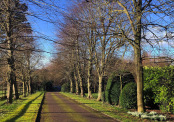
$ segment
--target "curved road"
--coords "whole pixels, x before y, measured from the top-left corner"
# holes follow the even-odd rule
[[[43,122],[117,122],[117,121],[109,117],[105,116],[105,115],[90,108],[86,106],[76,102],[61,94],[57,92],[47,92],[45,96],[44,104],[43,104],[41,113],[41,117],[40,121]]]

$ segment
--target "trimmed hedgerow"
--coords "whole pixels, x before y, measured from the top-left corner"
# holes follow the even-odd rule
[[[130,108],[136,108],[137,106],[137,86],[135,82],[131,82],[131,83],[126,84],[122,91],[121,95],[120,96],[120,105],[121,107],[129,109]]]
[[[117,105],[119,104],[119,100],[121,89],[121,82],[122,84],[122,89],[127,83],[131,82],[135,82],[134,81],[133,75],[129,72],[122,72],[121,74],[111,73],[113,74],[109,77],[106,88],[104,95],[105,101],[111,104],[115,104]]]
[[[111,85],[110,96],[110,103],[112,104],[116,104],[116,106],[119,102],[120,90],[120,82],[114,82],[112,86]]]
[[[104,95],[105,93],[105,101],[111,104],[118,104],[120,93],[120,86],[119,77],[115,75],[117,74],[114,73],[109,77],[106,88]]]
[[[64,83],[61,87],[61,92],[70,92],[70,84],[68,83]]]

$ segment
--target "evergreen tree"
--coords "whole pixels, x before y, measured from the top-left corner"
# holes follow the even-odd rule
[[[32,33],[30,25],[27,21],[27,19],[25,13],[28,9],[27,5],[24,3],[20,3],[19,0],[1,0],[0,5],[0,11],[1,15],[0,19],[1,24],[0,29],[3,33],[1,33],[1,42],[3,42],[3,46],[1,46],[7,53],[7,99],[8,103],[12,103],[12,98],[13,86],[14,84],[15,98],[18,99],[19,97],[16,80],[16,73],[15,60],[16,62],[15,55],[15,51],[16,51],[18,46],[17,45],[20,39],[20,42],[26,33]]]

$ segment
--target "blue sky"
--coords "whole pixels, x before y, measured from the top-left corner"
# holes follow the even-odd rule
[[[27,4],[29,8],[29,13],[36,15],[40,18],[46,20],[53,21],[55,22],[62,21],[60,12],[62,12],[66,11],[67,5],[68,7],[71,3],[71,0],[52,0],[54,3],[56,7],[52,6],[51,8],[52,8],[51,10],[47,10],[50,9],[50,7],[49,5],[45,5],[41,3],[39,3],[39,4],[44,7],[41,8],[33,4],[28,2]],[[33,30],[34,30],[34,35],[38,36],[42,35],[42,34],[46,36],[50,39],[55,40],[57,39],[56,34],[56,28],[55,24],[38,19],[35,17],[28,16],[28,19],[31,25]],[[44,51],[49,52],[51,52],[49,53],[43,53],[43,59],[42,61],[44,65],[50,64],[49,63],[52,58],[54,56],[51,54],[50,53],[56,53],[55,46],[54,48],[54,43],[50,41],[42,39],[37,39],[37,45],[40,46],[38,47]],[[51,1],[50,0],[46,0],[47,3],[51,5],[53,4],[49,2]],[[37,3],[37,0],[36,1]]]
[[[48,5],[44,5],[41,3],[39,4],[43,6],[43,9],[30,3],[28,3],[29,8],[29,12],[36,14],[42,19],[44,19],[48,20],[49,17],[51,17],[49,18],[55,22],[58,22],[62,20],[61,18],[61,14],[58,12],[66,11],[66,8],[69,6],[71,6],[73,0],[47,0],[45,1],[49,3],[47,4],[53,4],[49,2],[52,1],[55,3],[56,7],[52,6],[52,8],[51,10],[47,10],[51,7]],[[55,25],[51,23],[43,21],[34,17],[30,17],[29,15],[29,21],[31,24],[34,31],[34,34],[39,35],[38,32],[47,36],[51,39],[55,40],[57,39],[56,34],[56,29],[57,29]],[[56,53],[56,51],[54,47],[54,43],[53,43],[50,41],[42,39],[38,39],[37,42],[37,43],[42,50],[53,53]],[[43,62],[45,65],[48,64],[53,56],[52,54],[47,53],[43,53],[44,59],[43,57]],[[151,54],[155,55],[159,55],[159,54],[158,50],[154,48],[155,49],[151,50]],[[173,53],[173,49],[170,51],[169,51],[170,47],[166,46],[166,51],[170,52]],[[145,50],[149,52],[151,48],[152,47],[148,46],[147,47]],[[152,19],[154,20],[155,18],[155,21],[158,20],[157,18],[153,16]],[[36,1],[38,0],[34,0],[32,1]],[[162,32],[161,33],[163,36]],[[55,11],[57,12],[54,12]]]

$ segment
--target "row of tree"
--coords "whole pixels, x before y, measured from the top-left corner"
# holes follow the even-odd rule
[[[34,39],[31,26],[27,19],[26,15],[28,10],[28,6],[24,3],[22,3],[18,0],[1,0],[0,3],[0,64],[1,62],[0,67],[1,72],[0,76],[3,80],[3,82],[7,83],[7,99],[8,103],[12,103],[13,99],[13,93],[15,94],[14,98],[17,99],[19,98],[18,88],[22,83],[23,85],[23,93],[25,97],[28,94],[33,92],[32,87],[31,89],[32,79],[32,72],[34,67],[38,61],[39,60],[31,60],[35,58],[36,58],[37,53],[33,52],[35,49],[35,39]]]
[[[70,81],[70,91],[72,92],[76,91],[76,95],[77,94],[81,93],[81,96],[84,96],[84,87],[87,82],[88,94],[88,98],[92,98],[91,90],[92,86],[95,82],[94,74],[98,76],[98,96],[97,100],[102,100],[102,95],[103,83],[102,85],[103,78],[109,74],[109,68],[115,65],[115,63],[121,60],[117,58],[121,55],[124,57],[130,54],[128,48],[132,49],[134,58],[132,63],[129,58],[127,61],[122,61],[123,65],[120,64],[122,69],[130,62],[131,66],[132,66],[131,71],[133,72],[137,85],[137,102],[138,112],[144,111],[143,98],[143,79],[142,50],[147,47],[148,43],[152,46],[159,43],[162,41],[170,42],[173,38],[173,10],[170,8],[174,5],[173,1],[167,0],[145,0],[147,1],[139,0],[116,0],[118,1],[110,0],[90,0],[88,1],[79,1],[70,8],[68,13],[63,13],[63,22],[59,24],[58,38],[58,42],[62,46],[57,46],[58,54],[54,61],[60,63],[61,67],[59,71],[65,74],[63,78],[68,78],[68,81]],[[165,35],[158,35],[158,31],[162,31]],[[158,29],[155,31],[152,29],[154,28]],[[74,91],[74,84],[76,89]]]
[[[46,70],[41,70],[40,76],[36,75],[34,77],[38,80],[50,79],[54,78],[55,82],[59,77],[62,82],[70,81],[71,87],[71,92],[75,92],[84,96],[84,86],[87,85],[88,91],[88,98],[92,98],[92,88],[96,88],[93,86],[98,86],[98,96],[97,100],[102,100],[102,92],[103,86],[102,82],[105,76],[108,76],[112,70],[111,69],[117,70],[119,68],[124,71],[129,66],[134,75],[137,85],[137,101],[138,111],[140,112],[144,111],[143,104],[143,79],[142,75],[143,71],[142,64],[142,50],[146,48],[149,43],[152,48],[154,44],[160,44],[164,41],[170,43],[173,39],[173,1],[169,0],[99,0],[74,0],[74,4],[70,7],[68,12],[62,12],[63,17],[63,21],[58,23],[58,30],[57,39],[58,46],[56,45],[58,52],[51,66]],[[22,82],[24,85],[24,91],[31,92],[31,82],[32,68],[38,61],[34,56],[35,45],[31,27],[26,17],[28,6],[24,3],[22,3],[18,0],[2,0],[0,3],[0,25],[0,44],[1,68],[5,74],[2,75],[7,83],[8,92],[7,97],[9,103],[12,103],[12,95],[13,87],[14,85],[15,96],[17,100],[19,97],[17,89],[17,80]],[[55,9],[55,12],[60,12],[58,7],[54,3],[50,4],[43,0],[33,1],[35,0],[28,0],[25,2],[30,2],[36,6],[43,7],[47,10]],[[122,59],[129,56],[130,54],[133,58],[124,60],[119,59],[122,55]],[[45,78],[44,73],[46,72],[49,77]],[[159,31],[164,34],[159,35]],[[56,22],[51,20],[50,22],[54,23]],[[133,53],[131,54],[129,48]],[[75,85],[76,89],[73,89]]]

